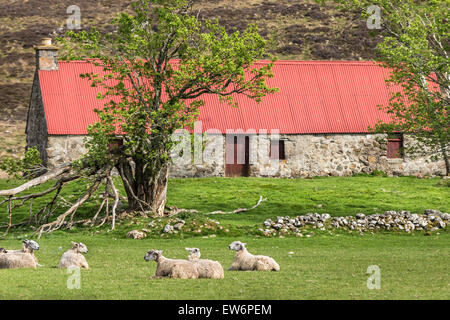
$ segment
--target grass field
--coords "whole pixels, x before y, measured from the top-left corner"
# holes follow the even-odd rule
[[[422,213],[427,207],[449,212],[449,189],[442,179],[431,179],[367,177],[347,178],[287,179],[262,179],[257,178],[235,179],[218,178],[196,179],[171,179],[169,187],[168,203],[180,207],[198,209],[201,213],[191,219],[204,219],[203,212],[253,206],[260,194],[269,199],[259,207],[245,214],[213,216],[232,231],[228,234],[219,233],[214,239],[189,234],[165,239],[156,236],[141,240],[125,239],[125,233],[133,228],[142,227],[149,220],[141,219],[121,222],[116,231],[107,233],[107,227],[95,231],[79,228],[66,232],[60,231],[42,237],[39,242],[42,249],[36,253],[42,266],[36,270],[0,270],[0,299],[450,299],[450,279],[448,271],[450,258],[450,234],[447,229],[425,236],[423,232],[408,234],[380,233],[361,236],[344,232],[316,233],[312,238],[265,238],[252,235],[249,230],[256,228],[268,217],[283,215],[293,216],[309,212],[327,212],[333,215],[349,215],[359,212],[370,213],[393,209]],[[200,279],[196,280],[152,279],[157,263],[143,261],[144,253],[150,249],[162,249],[168,258],[187,258],[185,247],[200,247],[203,257],[219,261],[227,270],[233,259],[233,252],[227,249],[227,245],[234,240],[246,241],[250,252],[273,256],[281,266],[281,272],[241,272],[225,271],[225,279],[217,280]],[[67,289],[68,273],[56,268],[61,255],[70,245],[71,240],[84,242],[90,250],[86,257],[92,269],[81,271],[81,289]],[[30,234],[29,230],[14,230],[5,240],[0,240],[0,248],[20,248],[20,239]],[[367,268],[371,265],[379,265],[381,274],[381,290],[367,289]],[[92,214],[97,199],[79,214],[86,216]],[[81,192],[83,188],[78,184],[71,187],[64,196]],[[19,182],[0,180],[0,189],[11,187]],[[28,207],[17,213],[16,222],[26,217]],[[5,208],[1,207],[0,215],[1,225],[6,221]]]

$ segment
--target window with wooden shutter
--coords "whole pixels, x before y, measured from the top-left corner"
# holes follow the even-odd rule
[[[286,159],[285,148],[285,141],[283,140],[271,140],[270,143],[270,148],[269,155],[271,159],[285,160]]]
[[[390,158],[402,158],[403,156],[403,135],[401,134],[393,134],[388,136],[387,143],[387,157]]]

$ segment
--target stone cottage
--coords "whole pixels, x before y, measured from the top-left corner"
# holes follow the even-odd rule
[[[214,96],[203,97],[206,103],[200,110],[199,122],[194,132],[207,134],[204,140],[205,150],[214,140],[215,146],[211,155],[185,161],[175,161],[171,168],[171,175],[184,177],[205,176],[272,176],[276,177],[347,176],[362,172],[367,173],[379,170],[391,175],[444,175],[445,167],[443,161],[432,162],[428,157],[413,157],[402,150],[414,141],[411,137],[401,134],[390,136],[370,133],[368,128],[376,123],[378,119],[387,120],[387,115],[378,109],[378,105],[386,105],[389,100],[390,89],[384,84],[389,72],[370,61],[277,61],[274,67],[274,77],[268,80],[269,86],[278,87],[280,91],[263,99],[260,104],[241,96],[236,97],[239,107],[233,108],[221,102]],[[36,145],[45,164],[52,166],[80,157],[85,151],[83,144],[87,126],[98,119],[92,109],[101,107],[103,102],[96,99],[97,89],[91,87],[88,81],[80,78],[79,74],[93,71],[101,73],[101,69],[83,61],[67,62],[58,62],[58,48],[53,46],[50,39],[44,39],[42,45],[36,46],[36,69],[28,114],[26,131],[28,148]]]

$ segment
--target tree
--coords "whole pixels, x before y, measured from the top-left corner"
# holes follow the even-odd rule
[[[401,89],[393,91],[389,105],[380,108],[390,115],[390,122],[378,122],[373,129],[378,132],[400,132],[413,135],[417,143],[406,149],[412,154],[426,154],[431,155],[433,159],[444,159],[447,176],[450,170],[449,157],[449,137],[450,123],[449,118],[450,90],[449,49],[449,0],[418,1],[414,0],[354,0],[350,1],[334,0],[354,10],[361,10],[363,17],[369,21],[379,19],[380,25],[379,31],[383,36],[383,40],[377,47],[378,59],[381,65],[391,69],[391,76],[386,82]],[[379,10],[380,16],[376,16],[375,8]]]
[[[239,93],[259,102],[264,96],[278,90],[267,86],[266,79],[272,76],[273,61],[258,67],[254,66],[255,61],[266,57],[266,42],[258,33],[256,26],[250,25],[245,31],[228,34],[217,21],[199,20],[193,9],[193,0],[139,0],[132,3],[132,14],[121,13],[113,20],[114,32],[104,35],[95,29],[76,32],[70,31],[58,40],[64,60],[84,59],[101,71],[80,75],[99,89],[98,98],[104,100],[104,107],[95,111],[100,119],[88,127],[87,154],[78,161],[64,165],[27,184],[26,188],[40,184],[51,178],[59,177],[57,184],[43,193],[59,192],[64,183],[83,177],[90,179],[91,187],[71,208],[52,222],[48,222],[49,212],[46,216],[47,223],[41,226],[40,232],[54,230],[66,223],[66,217],[70,217],[69,226],[77,208],[95,192],[101,183],[105,182],[106,215],[108,211],[108,197],[115,198],[112,210],[114,217],[119,197],[110,173],[116,167],[121,176],[131,210],[149,211],[158,216],[164,215],[171,148],[175,145],[170,136],[178,129],[192,126],[203,103],[202,95],[213,94],[232,106],[236,106],[232,96]],[[9,197],[9,205],[24,188],[0,191],[0,196]]]

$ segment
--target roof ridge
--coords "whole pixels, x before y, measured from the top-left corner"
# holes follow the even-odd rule
[[[342,64],[349,65],[353,64],[358,65],[376,65],[377,61],[367,60],[357,60],[359,61],[353,60],[278,60],[274,62],[277,64],[295,65],[299,64],[303,65],[312,64]],[[59,63],[67,64],[74,63],[86,64],[90,62],[84,60],[60,60]],[[269,63],[271,60],[260,60],[255,62],[256,64],[263,63]]]

